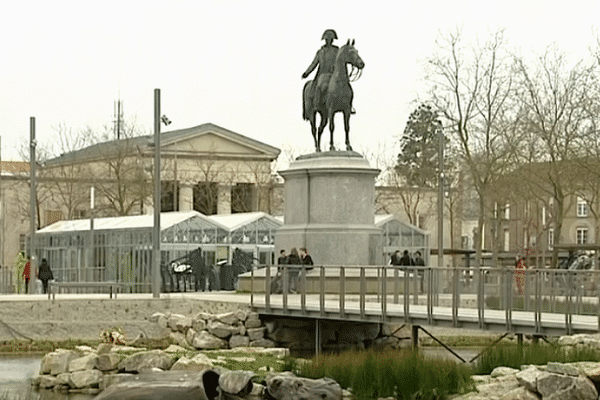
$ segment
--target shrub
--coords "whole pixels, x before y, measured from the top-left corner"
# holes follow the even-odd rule
[[[462,393],[472,388],[470,377],[471,369],[467,366],[450,360],[430,359],[417,352],[409,351],[379,352],[369,351],[350,351],[337,355],[322,355],[318,361],[314,358],[309,362],[299,366],[299,375],[314,379],[329,377],[337,381],[343,388],[350,388],[355,399],[371,399],[390,396],[399,399],[441,400],[453,393]]]
[[[504,366],[519,369],[521,365],[544,365],[550,362],[559,362],[564,363],[582,361],[600,361],[600,352],[594,349],[588,347],[576,348],[572,349],[549,344],[539,345],[525,345],[521,348],[514,344],[512,345],[499,345],[490,349],[481,356],[475,368],[475,374],[489,374],[495,368],[499,366]]]

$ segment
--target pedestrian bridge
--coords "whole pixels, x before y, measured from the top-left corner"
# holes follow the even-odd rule
[[[594,270],[580,271],[541,269],[517,270],[513,269],[477,268],[398,267],[390,266],[315,266],[311,271],[299,266],[287,265],[276,267],[265,267],[240,276],[240,289],[250,292],[251,306],[263,315],[282,316],[320,320],[341,320],[345,321],[449,327],[552,336],[579,333],[600,333],[600,294],[599,287],[600,271]],[[271,284],[276,279],[282,279],[282,294],[270,293]],[[298,292],[289,291],[290,278],[298,274]]]

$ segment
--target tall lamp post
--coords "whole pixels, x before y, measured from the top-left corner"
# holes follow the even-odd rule
[[[89,254],[90,259],[89,263],[90,263],[90,272],[94,277],[95,271],[95,249],[94,226],[94,209],[95,205],[94,198],[94,193],[95,187],[92,185],[90,189],[90,256]]]
[[[152,286],[153,298],[160,298],[160,266],[161,262],[160,241],[160,224],[161,202],[160,161],[160,89],[154,89],[154,170],[154,215],[153,238],[153,253]]]
[[[164,114],[161,118],[160,111],[161,106],[160,93],[160,89],[154,89],[154,167],[153,171],[154,183],[154,223],[153,227],[152,274],[152,288],[153,298],[160,298],[161,280],[160,268],[161,266],[160,233],[161,203],[162,188],[160,179],[161,177],[160,134],[161,122],[168,126],[171,122]]]
[[[30,241],[29,245],[30,265],[30,277],[27,292],[31,294],[33,291],[33,285],[35,273],[37,266],[37,258],[35,254],[35,244],[36,222],[36,144],[37,144],[35,136],[35,117],[30,117]]]
[[[438,180],[438,267],[443,269],[443,258],[444,222],[443,220],[444,216],[444,182],[445,178],[444,173],[444,136],[442,131],[440,130],[439,134],[438,164],[439,173]]]

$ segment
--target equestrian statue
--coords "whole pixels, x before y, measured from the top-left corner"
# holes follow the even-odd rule
[[[353,91],[349,83],[358,79],[362,73],[364,63],[354,46],[355,41],[348,40],[346,44],[339,48],[333,44],[333,40],[338,38],[336,32],[328,28],[323,34],[322,38],[327,43],[318,50],[312,63],[302,75],[303,79],[308,77],[318,66],[315,78],[304,85],[303,94],[303,119],[310,121],[316,151],[320,152],[321,136],[325,127],[329,122],[330,138],[330,151],[335,151],[333,139],[334,123],[334,115],[338,112],[342,112],[344,117],[345,138],[346,150],[352,151],[349,136],[349,125],[350,115],[355,113],[352,107]],[[316,113],[320,114],[320,122],[318,128],[316,124]],[[347,68],[348,63],[352,67],[349,75]]]

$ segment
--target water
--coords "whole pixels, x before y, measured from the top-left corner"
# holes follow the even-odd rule
[[[66,394],[45,390],[38,391],[31,386],[30,380],[38,374],[41,362],[42,356],[38,355],[29,355],[25,356],[0,356],[0,400],[91,400],[96,396],[79,394]]]

